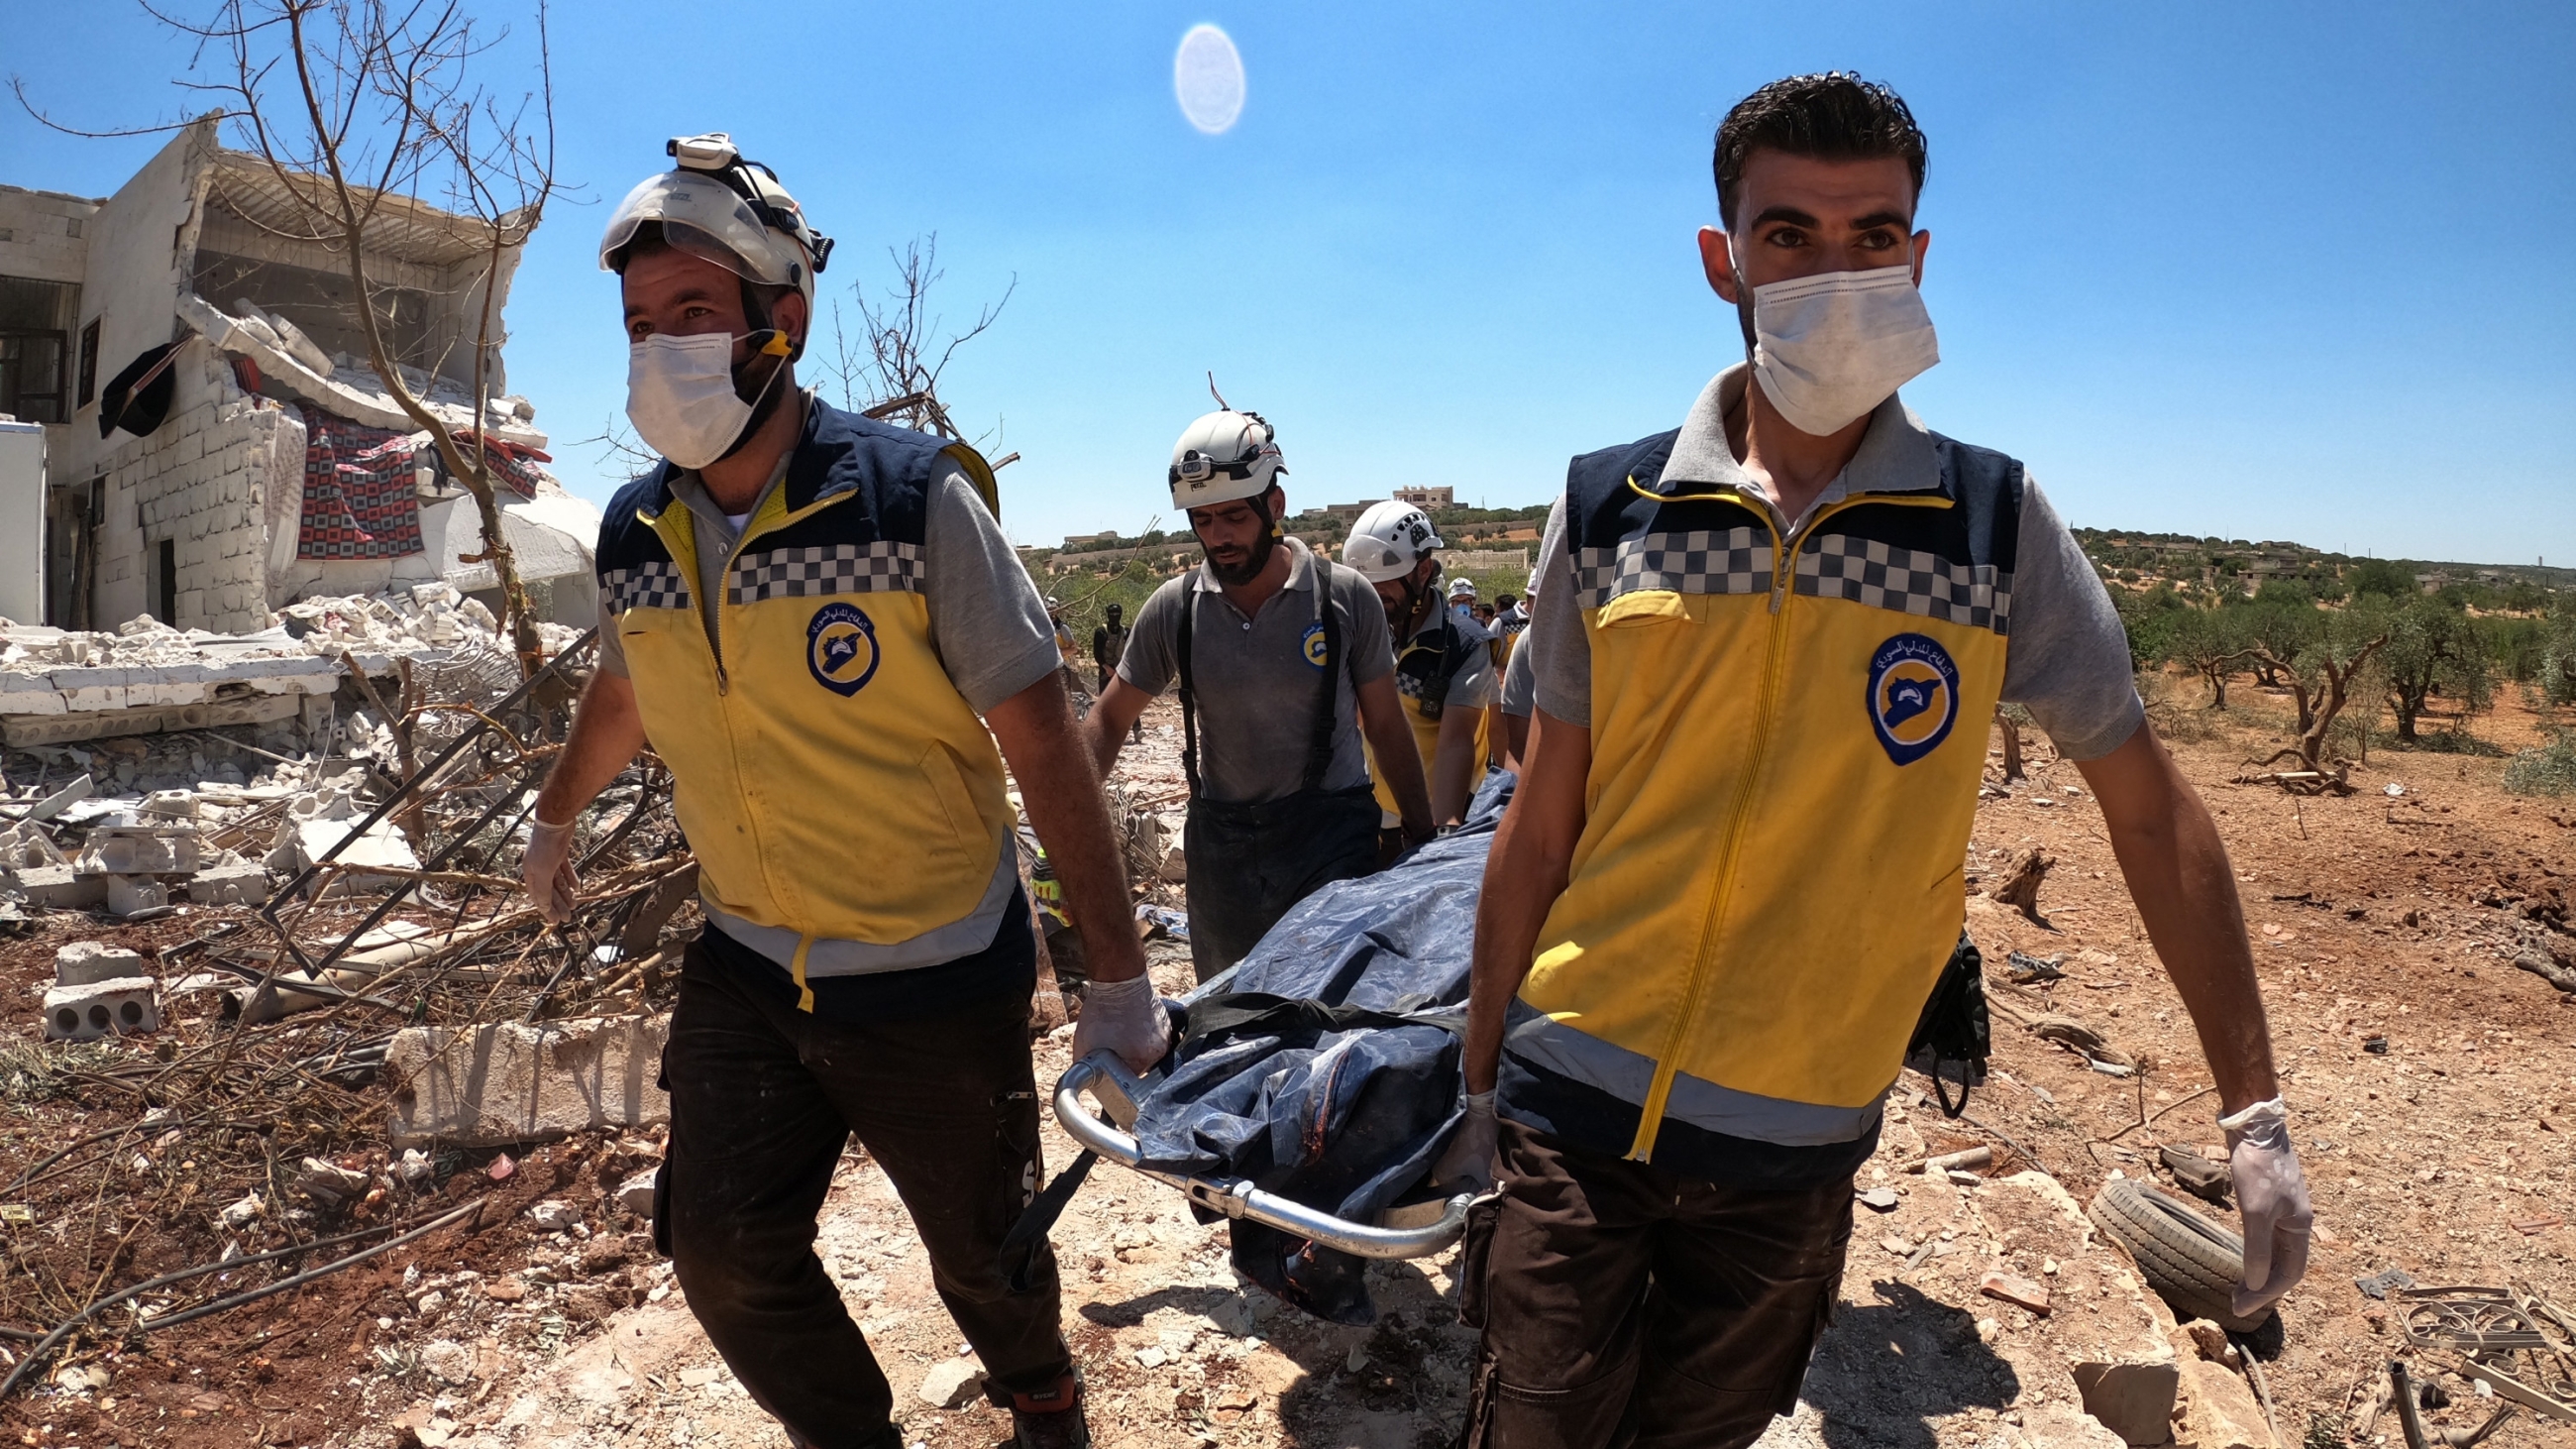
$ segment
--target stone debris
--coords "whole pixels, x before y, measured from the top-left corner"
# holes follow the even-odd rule
[[[1989,1272],[1980,1283],[1980,1290],[1985,1296],[2016,1305],[2043,1316],[2049,1312],[2050,1302],[2048,1289],[2040,1283],[2014,1275],[2000,1272]]]
[[[2171,1424],[2181,1380],[2180,1364],[2171,1361],[2137,1363],[2080,1362],[2070,1367],[2085,1413],[2132,1446],[2157,1446],[2172,1440]]]
[[[981,1396],[985,1375],[981,1367],[969,1359],[950,1359],[934,1365],[925,1375],[917,1391],[921,1401],[941,1410],[957,1410],[973,1402]]]
[[[374,1186],[374,1179],[366,1172],[349,1169],[319,1158],[307,1157],[302,1160],[301,1169],[293,1184],[295,1191],[306,1197],[335,1208],[360,1199]]]
[[[621,1183],[613,1195],[613,1202],[620,1208],[641,1217],[649,1217],[653,1208],[655,1196],[655,1181],[659,1169],[648,1169],[631,1176]]]
[[[150,975],[150,966],[139,952],[97,941],[77,941],[61,946],[56,953],[57,983],[64,986],[88,985],[116,978]]]

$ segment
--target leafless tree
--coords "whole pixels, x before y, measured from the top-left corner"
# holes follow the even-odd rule
[[[500,338],[499,291],[507,257],[527,240],[558,190],[545,0],[536,0],[535,86],[508,99],[475,80],[473,66],[508,35],[479,23],[459,0],[221,0],[202,21],[141,1],[148,13],[198,43],[185,91],[213,96],[235,145],[262,162],[293,202],[291,221],[260,223],[283,237],[337,253],[354,290],[352,309],[375,373],[401,412],[426,433],[449,474],[475,499],[485,551],[457,562],[489,562],[500,582],[507,624],[524,671],[538,667],[542,648],[503,525],[484,428]],[[467,285],[479,293],[472,358],[472,418],[461,422],[429,405],[406,375],[387,339],[365,244],[371,232],[420,223],[433,205],[474,228],[483,264]],[[164,125],[82,135],[136,134],[177,128]]]
[[[823,362],[849,407],[950,439],[965,439],[937,392],[942,375],[959,348],[993,326],[1016,289],[1016,276],[999,299],[981,308],[972,326],[941,338],[945,320],[932,311],[930,294],[944,275],[937,262],[936,233],[888,251],[897,278],[881,300],[870,298],[863,282],[851,287],[865,332],[863,353],[842,324],[839,301],[833,303],[833,354]]]

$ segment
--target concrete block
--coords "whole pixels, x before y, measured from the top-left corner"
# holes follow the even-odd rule
[[[123,917],[170,905],[168,889],[158,877],[143,875],[112,875],[104,877],[107,886],[106,905],[110,914]]]
[[[0,716],[49,716],[67,713],[70,705],[45,675],[0,671]]]
[[[532,1024],[490,1023],[463,1028],[419,1027],[399,1031],[388,1049],[385,1068],[394,1086],[389,1134],[396,1149],[439,1141],[478,1146],[547,1140],[602,1127],[644,1127],[668,1122],[669,1098],[656,1084],[670,1018],[666,1016],[595,1018]]]
[[[156,982],[148,976],[114,978],[79,986],[57,986],[46,991],[43,1004],[43,1031],[47,1040],[89,1041],[108,1036],[157,1031],[160,1021]]]
[[[129,949],[94,941],[70,942],[56,952],[57,984],[61,986],[85,986],[108,980],[151,975],[150,965],[141,954]]]
[[[47,676],[52,686],[65,701],[69,710],[75,712],[120,709],[126,707],[125,693],[132,670],[110,666],[85,666],[52,670]]]
[[[17,889],[24,893],[27,904],[51,909],[72,910],[94,909],[104,904],[106,897],[106,876],[77,874],[71,865],[48,865],[22,868],[5,874],[14,876]]]
[[[266,903],[271,889],[268,875],[263,865],[256,861],[234,860],[205,866],[184,883],[190,902],[200,905],[230,904],[255,906]]]
[[[158,831],[147,829],[118,829],[110,831],[94,831],[90,845],[76,865],[89,874],[127,875],[186,874],[198,870],[203,863],[197,836],[191,831]]]

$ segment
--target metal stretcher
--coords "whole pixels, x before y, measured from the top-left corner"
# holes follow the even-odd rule
[[[1191,1202],[1228,1219],[1258,1223],[1357,1257],[1376,1259],[1416,1258],[1438,1253],[1460,1238],[1472,1194],[1389,1207],[1370,1223],[1355,1222],[1258,1188],[1247,1181],[1162,1172],[1141,1164],[1139,1146],[1129,1132],[1138,1117],[1138,1104],[1162,1078],[1159,1071],[1141,1079],[1129,1073],[1112,1054],[1102,1051],[1072,1065],[1059,1080],[1052,1099],[1058,1124],[1083,1148],[1182,1192]],[[1095,1116],[1081,1100],[1087,1091],[1106,1116]],[[1222,977],[1199,989],[1203,993],[1225,981]]]

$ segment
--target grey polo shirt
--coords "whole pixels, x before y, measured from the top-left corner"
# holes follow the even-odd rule
[[[1054,630],[1041,597],[991,513],[966,477],[954,471],[932,485],[926,505],[922,582],[932,646],[959,695],[980,715],[1051,674],[1061,664]],[[904,970],[945,963],[983,951],[994,942],[1018,883],[1016,854],[1005,849],[977,906],[965,918],[898,943],[817,940],[808,953],[807,974],[817,979]],[[712,499],[695,470],[681,470],[671,478],[672,496],[687,508],[692,522],[702,616],[713,637],[713,610],[724,595],[723,576],[741,539],[741,531]],[[710,920],[733,939],[782,966],[791,964],[798,942],[797,932],[752,924],[702,900]],[[617,629],[600,630],[599,669],[616,677],[628,675]],[[791,452],[752,504],[753,516],[783,482]],[[603,591],[602,619],[611,617]]]
[[[1309,660],[1305,639],[1317,620],[1317,579],[1321,574],[1349,662],[1348,672],[1335,669],[1333,747],[1323,788],[1340,791],[1370,782],[1358,720],[1355,684],[1368,684],[1393,672],[1393,652],[1383,608],[1370,584],[1352,568],[1316,558],[1301,541],[1283,540],[1291,561],[1287,583],[1248,619],[1233,606],[1203,566],[1162,584],[1139,611],[1117,669],[1118,678],[1153,697],[1176,685],[1178,629],[1183,607],[1192,608],[1193,672],[1203,788],[1212,801],[1254,804],[1283,798],[1303,788],[1305,767],[1324,682],[1324,670]]]
[[[2025,489],[2012,584],[2012,615],[2002,699],[2024,705],[2066,759],[2100,758],[2127,741],[2143,719],[2123,627],[2102,580],[2034,481]],[[1709,382],[1682,425],[1663,476],[1681,481],[1735,487],[1761,500],[1794,549],[1795,535],[1827,504],[1856,492],[1922,491],[1939,487],[1938,463],[1925,425],[1894,394],[1876,409],[1860,447],[1844,471],[1797,520],[1784,519],[1731,453],[1723,420],[1743,399],[1750,371],[1739,363]],[[1590,724],[1590,660],[1565,533],[1561,495],[1547,525],[1539,571],[1543,579],[1533,623],[1514,657],[1530,657],[1537,707],[1573,724]]]

